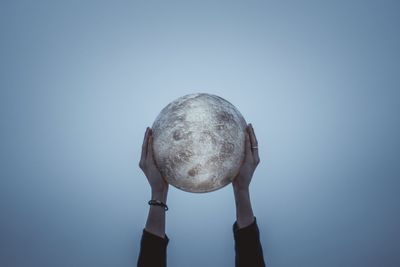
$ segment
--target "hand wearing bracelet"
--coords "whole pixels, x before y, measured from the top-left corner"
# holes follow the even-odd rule
[[[169,209],[166,204],[167,200],[168,188],[168,184],[162,176],[157,167],[153,155],[153,143],[152,132],[151,128],[147,127],[144,139],[143,141],[141,159],[139,165],[142,170],[147,178],[148,181],[151,188],[151,199],[149,202],[150,207],[145,227],[146,231],[163,238],[165,237],[165,211]],[[157,206],[163,207],[163,209],[158,208]]]

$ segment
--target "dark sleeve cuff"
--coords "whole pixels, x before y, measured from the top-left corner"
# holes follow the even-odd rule
[[[167,254],[166,255],[167,246],[169,242],[169,239],[167,235],[163,238],[153,234],[143,229],[142,237],[140,250],[137,267],[145,267],[149,266],[154,267],[165,267],[167,262],[166,258]]]
[[[239,229],[237,222],[236,220],[234,224],[233,225],[233,231],[235,235],[236,238],[236,236],[240,236],[243,234],[249,233],[253,233],[253,234],[258,232],[257,221],[256,222],[256,217],[254,217],[254,221],[249,225],[245,227]]]
[[[236,220],[233,226],[233,230],[235,243],[235,247],[236,257],[235,256],[236,267],[246,266],[247,267],[261,267],[265,266],[262,247],[260,242],[259,231],[257,224],[256,217],[254,217],[253,223],[245,227],[239,229]]]
[[[168,236],[165,233],[165,238],[163,238],[152,233],[147,231],[148,230],[144,229],[143,230],[142,242],[149,242],[153,244],[157,243],[158,245],[167,247],[169,240]]]

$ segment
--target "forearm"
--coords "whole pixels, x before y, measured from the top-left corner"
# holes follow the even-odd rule
[[[234,193],[236,208],[236,218],[238,227],[241,228],[245,227],[251,224],[254,220],[254,216],[251,204],[249,189],[250,188],[240,189],[236,189],[234,186]]]
[[[163,207],[160,206],[150,205],[149,211],[145,227],[145,230],[153,234],[163,238],[165,237],[165,229],[166,213]],[[167,200],[167,195],[168,191],[167,190],[165,191],[152,191],[152,194],[151,199],[161,200],[165,204]]]
[[[251,205],[249,189],[247,188],[239,190],[234,187],[234,192],[236,207],[236,215],[237,219],[233,227],[235,243],[235,267],[242,267],[251,266],[258,267],[265,267],[265,264],[263,256],[263,250],[260,242],[258,226]]]

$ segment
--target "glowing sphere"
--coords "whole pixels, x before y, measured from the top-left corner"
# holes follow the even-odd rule
[[[240,113],[232,104],[220,97],[215,95],[201,93],[186,95],[179,98],[169,104],[160,112],[152,126],[153,132],[153,148],[155,161],[162,175],[168,183],[182,190],[190,192],[208,192],[216,190],[230,183],[237,173],[244,157],[245,133],[246,122]]]

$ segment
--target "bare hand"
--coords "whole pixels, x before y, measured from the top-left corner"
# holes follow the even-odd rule
[[[260,161],[258,150],[258,143],[255,135],[254,130],[251,124],[246,127],[245,142],[245,157],[238,174],[232,182],[233,187],[235,191],[242,190],[248,190],[254,172]]]
[[[142,170],[147,178],[149,183],[151,187],[152,193],[165,193],[168,189],[168,183],[164,179],[158,169],[154,160],[153,153],[153,147],[152,128],[147,127],[144,138],[139,166]]]

